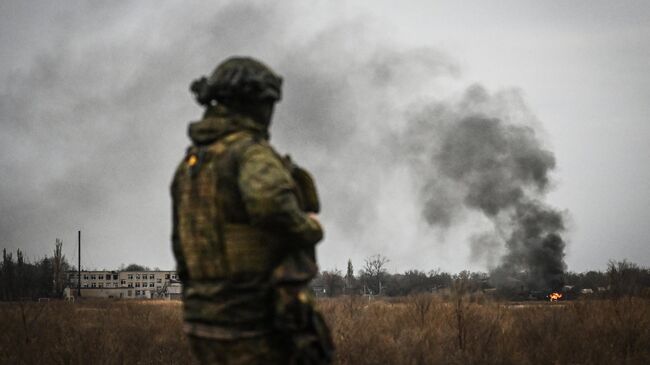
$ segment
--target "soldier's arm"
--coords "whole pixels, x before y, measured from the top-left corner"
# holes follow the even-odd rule
[[[301,244],[315,244],[323,238],[323,232],[319,223],[301,210],[295,194],[295,184],[289,172],[270,146],[263,144],[253,144],[244,151],[240,160],[239,185],[243,200],[253,225],[288,235],[294,240]]]

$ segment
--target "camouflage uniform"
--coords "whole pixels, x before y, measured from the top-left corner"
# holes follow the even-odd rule
[[[209,79],[203,78],[191,85],[198,101],[206,106],[205,118],[189,125],[189,135],[193,143],[177,168],[171,188],[173,203],[173,226],[172,241],[179,275],[184,285],[184,327],[196,356],[205,364],[326,364],[330,362],[332,347],[328,331],[319,313],[314,310],[307,289],[307,284],[317,272],[313,246],[323,238],[322,227],[306,213],[318,211],[318,202],[311,175],[277,153],[268,142],[268,121],[233,105],[251,105],[251,111],[259,100],[275,102],[280,98],[280,79],[262,64],[252,59],[236,58],[222,63]]]

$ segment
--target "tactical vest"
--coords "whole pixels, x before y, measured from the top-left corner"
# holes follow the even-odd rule
[[[235,142],[245,139],[249,135],[244,132],[237,132],[210,145],[190,147],[184,162],[176,175],[176,195],[178,214],[178,232],[182,250],[190,280],[201,280],[222,279],[245,274],[269,273],[281,259],[278,238],[273,234],[246,224],[238,224],[226,223],[218,189],[219,183],[217,167],[221,159],[229,158],[228,147]]]

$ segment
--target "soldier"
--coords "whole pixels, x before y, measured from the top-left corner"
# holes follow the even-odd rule
[[[280,100],[282,79],[264,64],[251,58],[233,57],[220,64],[208,78],[203,77],[193,82],[190,88],[199,104],[205,107],[203,119],[188,126],[192,143],[176,171],[171,188],[173,203],[173,222],[172,243],[179,275],[183,283],[184,313],[184,328],[196,357],[204,364],[330,364],[333,349],[329,332],[320,314],[314,310],[307,285],[317,272],[314,247],[323,238],[323,230],[316,217],[319,207],[315,186],[309,173],[278,154],[269,143],[269,128],[275,103]]]

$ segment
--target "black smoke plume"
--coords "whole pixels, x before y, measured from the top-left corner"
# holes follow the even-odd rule
[[[479,211],[493,223],[494,231],[476,235],[471,238],[472,257],[485,257],[489,260],[499,248],[497,242],[501,242],[505,249],[498,265],[492,269],[492,281],[499,287],[524,285],[531,289],[558,288],[565,268],[564,257],[565,243],[561,235],[565,228],[562,214],[545,203],[544,198],[549,188],[549,174],[555,167],[554,154],[543,147],[534,129],[535,121],[526,108],[517,92],[507,92],[491,95],[480,86],[471,86],[459,101],[448,103],[434,103],[415,116],[406,135],[414,139],[410,145],[411,160],[419,175],[424,178],[421,187],[424,215],[428,223],[435,226],[448,227],[456,221],[463,210]]]

